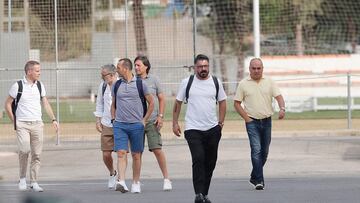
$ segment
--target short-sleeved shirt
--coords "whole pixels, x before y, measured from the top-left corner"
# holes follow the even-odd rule
[[[163,92],[163,91],[159,82],[159,79],[155,76],[151,74],[149,74],[142,80],[145,81],[149,91],[153,96],[154,100],[154,109],[149,119],[149,121],[155,121],[159,113],[159,103],[157,97],[157,95]]]
[[[243,103],[245,112],[252,118],[261,119],[269,117],[273,115],[274,111],[272,104],[272,98],[281,95],[280,91],[275,82],[270,78],[263,76],[258,83],[250,77],[248,77],[239,82],[234,99],[234,100],[239,101]]]
[[[218,125],[217,107],[216,94],[216,88],[213,80],[211,76],[205,80],[200,80],[195,76],[190,89],[185,118],[185,130],[192,130],[190,129],[205,131],[210,129]],[[185,100],[186,88],[189,78],[187,78],[182,81],[176,98],[179,102]],[[219,84],[218,101],[222,101],[227,98],[222,83],[218,80]]]
[[[47,96],[46,95],[46,91],[44,85],[39,81],[35,81],[35,83],[30,83],[25,77],[21,80],[23,85],[23,90],[16,112],[16,119],[20,121],[42,121],[42,117],[41,104],[40,94],[39,90],[37,86],[37,82],[40,82],[41,86],[41,97]],[[15,99],[17,97],[18,91],[18,84],[16,81],[11,87],[9,91],[9,95],[13,98]]]
[[[138,92],[136,83],[137,77],[134,76],[130,82],[123,79],[119,79],[122,81],[118,89],[116,97],[116,105],[115,120],[119,122],[132,123],[142,122],[143,118],[143,108],[141,100]],[[144,95],[149,95],[150,93],[146,84],[142,81],[143,87]],[[114,89],[115,85],[113,85],[111,93],[114,98]]]

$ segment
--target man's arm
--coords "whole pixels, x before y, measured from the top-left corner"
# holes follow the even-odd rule
[[[235,109],[239,114],[245,121],[246,122],[251,122],[252,120],[247,114],[241,105],[241,101],[234,100],[234,107]]]
[[[275,97],[276,100],[278,104],[280,110],[279,111],[279,119],[283,119],[285,116],[285,103],[283,98],[282,95],[279,95]]]
[[[50,104],[49,103],[47,98],[46,97],[42,97],[42,99],[43,105],[48,115],[52,120],[53,127],[54,127],[57,132],[59,129],[59,125],[54,114]]]
[[[5,109],[8,116],[11,121],[14,121],[14,116],[12,110],[12,106],[11,108],[12,103],[14,100],[15,99],[10,96],[8,96],[5,102]]]
[[[159,110],[158,114],[159,113],[155,122],[156,125],[159,130],[161,128],[163,124],[163,120],[165,109],[165,97],[163,93],[159,93],[158,95],[157,93],[157,96],[159,104]]]
[[[115,101],[115,97],[116,95],[112,97],[111,111],[110,109],[111,113],[111,118],[112,120],[115,119],[116,114]]]
[[[223,127],[226,113],[226,100],[221,100],[223,101],[219,101],[219,124],[222,128]]]
[[[181,133],[181,131],[180,127],[178,123],[178,119],[180,114],[181,109],[182,101],[176,100],[175,101],[173,109],[173,132],[176,136],[180,137]]]
[[[147,94],[146,96],[145,94],[145,98],[148,104],[148,107],[147,112],[143,119],[144,126],[145,126],[147,121],[151,115],[154,109],[154,100],[152,95],[151,94]]]

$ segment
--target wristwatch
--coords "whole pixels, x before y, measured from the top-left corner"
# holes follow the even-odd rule
[[[285,112],[286,111],[285,107],[280,107],[280,110],[283,110]]]
[[[162,114],[158,114],[158,115],[160,118],[164,118],[164,115]]]

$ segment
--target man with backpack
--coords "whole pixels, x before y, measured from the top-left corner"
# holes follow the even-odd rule
[[[40,157],[43,145],[43,126],[41,105],[41,101],[48,115],[52,120],[53,127],[58,131],[59,126],[51,107],[46,97],[46,92],[43,84],[39,81],[40,73],[40,62],[30,60],[25,65],[25,77],[12,85],[9,91],[9,95],[5,103],[5,109],[11,121],[13,121],[16,132],[19,152],[18,151],[19,157],[20,179],[18,184],[18,188],[21,192],[27,190],[26,175],[28,163],[28,158],[31,151],[30,178],[30,188],[34,191],[39,192],[43,192],[43,188],[40,187],[37,181],[40,167]]]
[[[178,120],[181,109],[182,102],[187,103],[187,108],[185,118],[185,129],[184,133],[191,153],[192,159],[193,184],[195,192],[195,203],[211,202],[208,197],[208,193],[213,172],[216,165],[218,149],[218,145],[221,138],[221,132],[224,122],[226,111],[226,95],[221,82],[216,77],[209,75],[209,59],[206,55],[198,54],[194,61],[195,66],[194,69],[195,74],[183,80],[180,86],[175,102],[173,110],[173,131],[176,136],[181,136],[181,129],[179,125]],[[218,103],[219,105],[218,116],[215,109]]]
[[[118,60],[117,69],[118,74],[123,77],[115,83],[112,89],[112,97],[111,114],[113,123],[114,135],[114,151],[116,151],[118,156],[118,165],[119,177],[116,186],[116,191],[119,191],[123,193],[128,192],[128,189],[125,182],[125,177],[127,162],[128,142],[130,145],[133,163],[133,178],[131,190],[132,193],[140,193],[141,189],[139,179],[140,179],[141,163],[141,157],[144,147],[144,127],[151,115],[154,107],[154,103],[153,98],[146,85],[140,78],[134,76],[132,72],[132,64],[131,60],[127,58]],[[149,104],[147,108],[146,102]]]
[[[111,115],[110,111],[112,102],[111,89],[112,85],[116,83],[117,79],[116,68],[113,64],[106,64],[101,67],[101,73],[102,81],[99,86],[98,91],[96,103],[96,110],[94,114],[96,118],[96,127],[97,131],[101,133],[101,148],[103,156],[103,161],[105,165],[109,171],[110,175],[108,182],[108,188],[111,189],[115,187],[116,182],[117,172],[113,166],[113,161],[112,154],[114,146],[114,139],[113,126],[111,122]]]

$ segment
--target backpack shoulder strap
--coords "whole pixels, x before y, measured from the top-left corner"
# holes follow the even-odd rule
[[[119,88],[122,81],[121,79],[119,80],[117,80],[114,86],[114,100],[115,104],[114,102],[115,108],[116,110],[116,103],[117,93]]]
[[[191,75],[189,78],[186,88],[185,97],[184,103],[186,104],[188,103],[189,93],[190,88],[194,79],[194,75]]]
[[[23,89],[23,85],[21,80],[19,80],[18,82],[17,80],[18,88],[18,92],[16,98],[16,108],[17,106],[17,105],[22,95]]]
[[[139,96],[141,100],[143,108],[143,118],[146,115],[147,111],[147,106],[144,93],[143,86],[142,82],[143,82],[141,77],[138,76],[136,79],[136,84]]]
[[[102,95],[103,97],[106,90],[107,84],[104,80],[102,87]]]
[[[41,96],[42,92],[41,82],[39,81],[35,82],[37,83],[37,87],[39,91],[40,97],[40,102],[42,99],[42,94]]]
[[[216,76],[212,76],[216,89],[216,97],[215,95],[216,103],[218,102],[219,85],[218,80]]]

